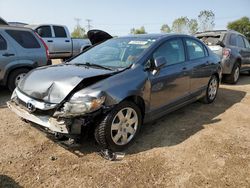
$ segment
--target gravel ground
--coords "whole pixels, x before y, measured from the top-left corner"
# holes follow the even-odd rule
[[[0,88],[0,187],[125,187],[246,187],[250,187],[250,117],[248,113],[250,109],[250,77],[243,75],[237,85],[222,85],[219,91],[217,100],[213,104],[207,105],[196,102],[168,115],[154,123],[145,125],[135,143],[126,152],[125,158],[121,161],[111,162],[100,157],[96,152],[98,151],[93,138],[87,140],[77,147],[67,148],[49,138],[42,132],[21,120],[7,108],[5,103],[11,95],[6,89]]]

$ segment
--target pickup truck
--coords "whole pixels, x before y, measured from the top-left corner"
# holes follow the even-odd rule
[[[48,47],[49,51],[49,55],[51,59],[63,59],[65,60],[74,56],[78,54],[83,50],[91,45],[90,41],[87,39],[81,39],[71,38],[68,28],[66,26],[60,25],[44,24],[42,25],[27,25],[24,27],[28,27],[34,30],[44,41]]]

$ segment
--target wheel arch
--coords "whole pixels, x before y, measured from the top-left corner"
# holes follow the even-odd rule
[[[145,111],[145,103],[142,97],[141,96],[134,95],[126,97],[124,100],[121,101],[129,101],[135,103],[139,108],[141,110],[142,116],[144,119]]]

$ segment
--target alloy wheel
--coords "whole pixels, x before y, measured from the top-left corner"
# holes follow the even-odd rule
[[[133,139],[138,128],[138,120],[139,122],[138,116],[136,112],[133,108],[128,107],[120,110],[115,116],[112,122],[111,129],[111,137],[114,143],[118,145],[125,145],[131,141]]]

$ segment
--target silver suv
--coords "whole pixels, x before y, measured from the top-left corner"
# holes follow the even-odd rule
[[[213,31],[209,31],[198,33],[196,34],[196,38],[197,37],[207,44],[210,49],[215,53],[220,56],[221,60],[221,63],[223,71],[223,75],[224,81],[225,81],[232,84],[236,84],[239,78],[240,72],[249,72],[250,74],[250,46],[249,42],[245,36],[235,31],[231,30],[215,30]]]
[[[48,49],[46,45],[40,37],[30,29],[18,27],[8,26],[0,26],[0,85],[8,87],[11,91],[14,90],[19,81],[32,69],[37,67],[51,64],[51,61],[49,59]]]

